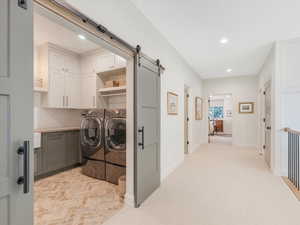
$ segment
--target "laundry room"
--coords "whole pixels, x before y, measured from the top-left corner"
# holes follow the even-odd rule
[[[133,84],[128,85],[128,61],[123,57],[113,52],[105,45],[101,45],[95,37],[86,34],[83,30],[41,7],[35,6],[34,11],[34,154],[34,225],[63,224],[100,224],[116,213],[123,207],[126,190],[126,171],[127,163],[126,158],[128,145],[127,140],[128,128],[126,124],[128,119],[127,105],[128,99],[128,87]]]

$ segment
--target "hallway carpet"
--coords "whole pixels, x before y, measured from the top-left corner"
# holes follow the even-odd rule
[[[198,151],[187,156],[184,163],[177,169],[164,181],[159,189],[138,209],[126,207],[119,213],[106,222],[104,225],[300,225],[300,204],[296,199],[287,186],[283,183],[282,179],[271,174],[263,159],[255,149],[234,147],[229,145],[212,144],[202,146]]]
[[[81,168],[76,168],[35,182],[34,187],[34,215],[34,225],[99,225],[116,213],[122,208],[123,204],[118,194],[116,185],[103,181],[85,176],[81,172]]]

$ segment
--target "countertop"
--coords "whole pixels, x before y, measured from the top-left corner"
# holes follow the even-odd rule
[[[80,130],[80,127],[59,127],[55,128],[42,128],[34,129],[34,132],[37,133],[49,133],[54,132],[69,131]]]

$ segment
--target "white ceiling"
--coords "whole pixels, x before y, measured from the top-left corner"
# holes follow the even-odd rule
[[[79,33],[76,33],[66,28],[65,27],[54,22],[44,16],[34,13],[34,44],[37,46],[44,44],[48,42],[55,44],[66,49],[70,50],[79,54],[100,48],[100,46],[88,40],[89,39],[83,40],[79,39],[78,36]]]
[[[183,1],[177,0],[131,0],[153,24],[168,40],[195,70],[203,78],[210,78],[230,76],[253,75],[257,74],[268,54],[271,47],[275,40],[283,40],[298,37],[300,36],[300,0],[187,0]],[[230,40],[227,45],[222,45],[218,42],[222,37],[226,37]],[[231,73],[225,72],[229,68],[233,69]]]

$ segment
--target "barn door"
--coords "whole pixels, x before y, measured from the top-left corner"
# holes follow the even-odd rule
[[[0,3],[0,225],[33,225],[33,219],[32,180],[32,167],[30,167],[33,157],[31,146],[32,141],[33,119],[33,43],[32,0],[1,0]]]
[[[136,207],[141,206],[139,205],[158,188],[160,184],[160,67],[149,60],[141,56],[138,56],[136,62],[135,85],[136,85],[135,89],[136,125],[136,137],[135,166],[135,199]]]

